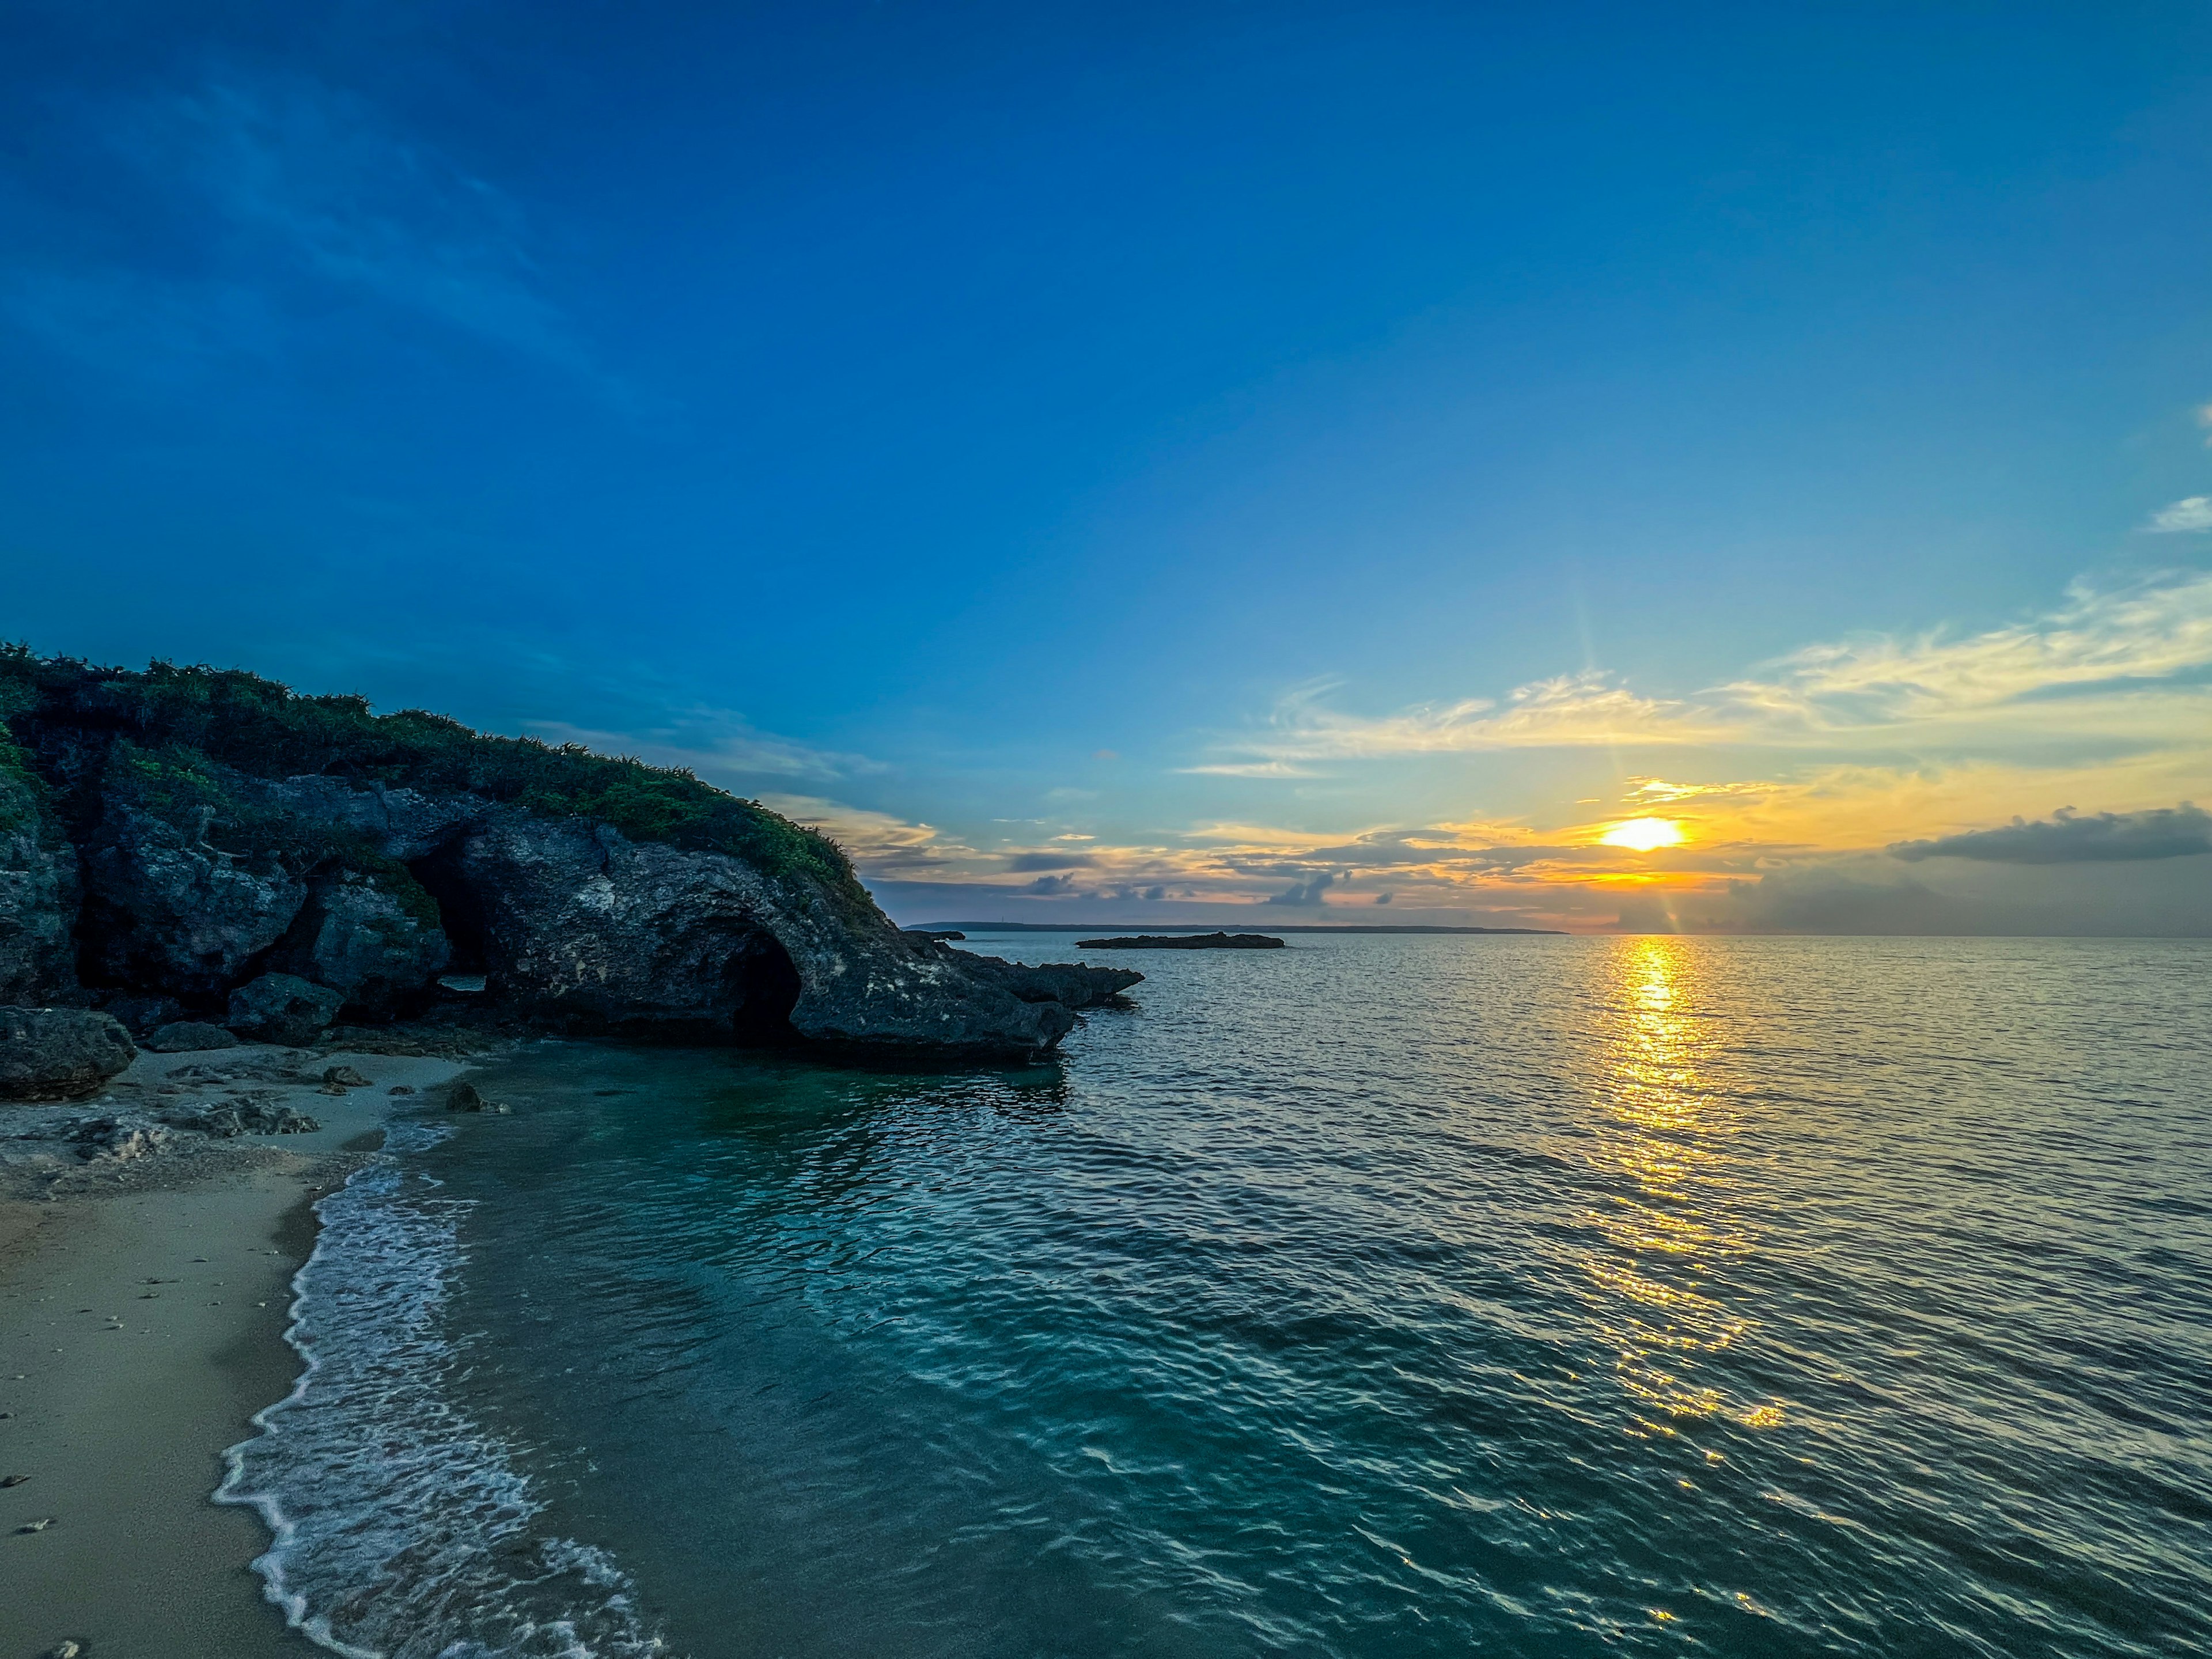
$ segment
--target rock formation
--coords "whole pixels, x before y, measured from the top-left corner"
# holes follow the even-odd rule
[[[120,1024],[106,1015],[78,1009],[0,1006],[0,1100],[68,1100],[90,1095],[125,1068],[136,1055],[136,1047]]]
[[[252,676],[156,666],[141,675],[0,651],[0,706],[21,765],[0,771],[0,995],[111,1003],[143,1031],[198,1020],[263,1041],[307,1044],[335,1019],[379,1020],[420,1011],[447,973],[484,975],[486,1004],[547,1027],[700,1041],[807,1042],[892,1055],[1030,1055],[1050,1049],[1076,1023],[1075,1010],[1105,1003],[1140,975],[1067,964],[1035,969],[973,956],[892,925],[825,838],[683,775],[525,741],[482,738],[435,715],[374,716],[356,698],[300,698]]]
[[[948,951],[1027,1002],[1054,1002],[1072,1009],[1110,1006],[1121,1000],[1121,993],[1142,981],[1145,975],[1133,969],[1102,968],[1074,963],[1018,964],[1001,958],[963,951]]]
[[[1210,933],[1114,937],[1078,941],[1080,949],[1167,949],[1187,950],[1220,949],[1284,949],[1284,939],[1261,934],[1214,932]]]
[[[79,904],[78,856],[44,805],[42,786],[17,763],[12,747],[0,733],[0,1004],[39,1000],[44,993],[76,985],[76,945],[70,923]]]

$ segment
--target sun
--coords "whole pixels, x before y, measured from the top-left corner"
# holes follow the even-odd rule
[[[1641,817],[1618,823],[1600,837],[1601,843],[1644,852],[1680,844],[1686,839],[1679,822],[1661,817]]]

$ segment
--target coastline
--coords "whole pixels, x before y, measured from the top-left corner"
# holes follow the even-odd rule
[[[337,1097],[301,1082],[284,1086],[281,1101],[320,1120],[316,1132],[195,1145],[115,1167],[9,1171],[0,1200],[0,1477],[29,1477],[0,1493],[0,1659],[28,1658],[73,1640],[91,1655],[163,1655],[165,1659],[270,1659],[319,1651],[285,1625],[249,1565],[270,1540],[252,1510],[214,1503],[226,1449],[254,1435],[251,1416],[289,1393],[301,1363],[285,1340],[293,1278],[316,1243],[313,1201],[358,1170],[388,1118],[465,1069],[466,1060],[330,1049],[313,1053],[313,1066],[352,1065],[372,1083]],[[140,1056],[113,1087],[151,1091],[184,1066],[270,1056],[271,1049]],[[0,1124],[35,1113],[57,1108],[0,1108]],[[53,1524],[34,1534],[16,1529],[47,1517]]]

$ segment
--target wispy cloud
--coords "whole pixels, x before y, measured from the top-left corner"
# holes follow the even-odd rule
[[[865,875],[890,878],[942,873],[976,858],[976,851],[930,825],[815,796],[768,793],[759,797],[762,804],[796,822],[820,830],[839,844]]]
[[[2185,498],[2174,502],[2155,513],[2143,527],[2151,532],[2199,532],[2212,530],[2212,497],[2200,495]]]
[[[1949,727],[1953,737],[2045,738],[2071,728],[2111,735],[2124,728],[2145,742],[2177,741],[2185,732],[2174,701],[2205,704],[2204,672],[2212,665],[2212,575],[2169,573],[2119,586],[2076,583],[2060,605],[2041,617],[1973,634],[1876,635],[1809,646],[1764,665],[1762,671],[1679,699],[1644,696],[1598,671],[1557,677],[1519,687],[1500,701],[1478,697],[1364,717],[1333,705],[1334,682],[1297,688],[1279,699],[1263,728],[1218,741],[1215,758],[1195,769],[1249,776],[1299,776],[1330,763],[1521,748],[1650,748],[1741,744],[1815,750]]]
[[[415,133],[360,94],[309,76],[231,70],[217,71],[191,88],[76,111],[87,145],[118,160],[132,180],[174,208],[190,258],[30,255],[19,249],[0,282],[0,310],[51,346],[143,379],[224,354],[267,354],[330,314],[332,290],[549,366],[622,402],[629,396],[598,362],[569,316],[551,296],[523,206],[511,194]]]
[[[543,740],[556,744],[574,743],[601,752],[631,756],[653,764],[687,769],[711,781],[742,789],[747,780],[791,779],[828,781],[884,771],[883,765],[866,757],[822,749],[759,731],[732,711],[702,708],[674,711],[665,724],[642,731],[619,732],[587,728],[560,721],[530,721],[528,729]]]

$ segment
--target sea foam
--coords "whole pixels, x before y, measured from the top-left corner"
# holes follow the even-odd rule
[[[356,1659],[618,1659],[669,1651],[635,1608],[634,1585],[606,1553],[537,1525],[545,1506],[518,1466],[521,1448],[482,1427],[453,1403],[451,1385],[463,1363],[443,1314],[464,1258],[459,1227],[471,1207],[407,1162],[453,1133],[444,1125],[400,1122],[391,1127],[385,1151],[316,1206],[322,1229],[313,1253],[295,1278],[289,1340],[306,1364],[291,1395],[252,1418],[259,1435],[229,1449],[217,1501],[255,1508],[274,1534],[271,1547],[252,1564],[289,1624],[323,1648]]]

